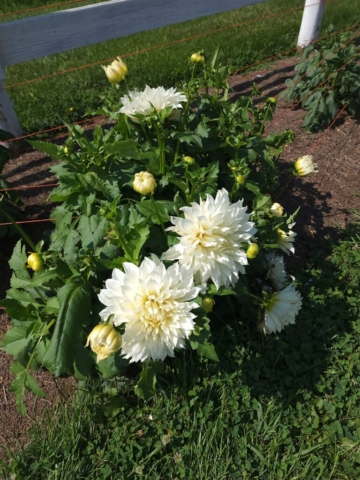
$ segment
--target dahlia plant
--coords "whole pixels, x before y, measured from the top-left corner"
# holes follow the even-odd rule
[[[302,300],[296,291],[293,277],[287,274],[281,250],[289,255],[294,252],[294,214],[288,215],[285,207],[276,202],[279,185],[279,159],[284,147],[295,135],[290,131],[264,135],[265,123],[271,119],[277,103],[271,98],[255,108],[252,95],[229,101],[228,67],[218,65],[216,54],[209,65],[199,53],[191,55],[189,81],[181,87],[167,89],[161,87],[127,91],[110,113],[111,128],[98,126],[90,139],[81,127],[69,125],[69,136],[64,146],[38,141],[30,142],[33,146],[43,150],[58,162],[51,168],[59,183],[49,197],[57,205],[51,215],[54,226],[36,246],[24,232],[24,242],[18,241],[9,263],[13,271],[11,287],[2,303],[12,320],[11,327],[2,339],[2,348],[16,359],[11,368],[15,376],[11,389],[15,392],[19,409],[24,412],[23,394],[26,388],[38,395],[44,394],[29,372],[43,366],[55,375],[74,375],[79,381],[97,373],[107,380],[120,375],[136,377],[135,393],[145,400],[155,393],[156,374],[165,375],[168,368],[175,369],[180,363],[170,360],[182,350],[182,355],[197,355],[198,362],[219,361],[216,349],[217,333],[212,321],[214,314],[230,324],[240,320],[222,309],[221,297],[227,295],[233,313],[238,306],[255,306],[259,313],[248,321],[265,334],[280,332],[287,324],[294,324]],[[111,83],[121,82],[129,71],[119,57],[116,62],[104,69]],[[308,155],[294,166],[288,175],[305,175],[316,169]],[[128,374],[129,363],[136,363],[139,374],[132,368]]]

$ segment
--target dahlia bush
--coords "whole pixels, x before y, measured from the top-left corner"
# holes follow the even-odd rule
[[[19,411],[25,412],[23,397],[26,388],[38,395],[44,394],[30,372],[43,366],[55,375],[73,375],[80,381],[97,374],[106,379],[129,376],[138,396],[147,400],[155,392],[156,376],[176,367],[190,355],[199,362],[218,361],[216,329],[213,325],[214,314],[229,326],[240,321],[236,313],[238,307],[259,313],[248,319],[252,329],[259,329],[259,335],[276,333],[294,322],[301,305],[301,298],[295,287],[294,278],[286,272],[284,253],[290,255],[295,250],[295,214],[277,202],[279,189],[279,159],[285,145],[294,139],[293,131],[264,135],[265,123],[272,119],[277,102],[271,97],[259,106],[254,106],[252,95],[229,100],[228,67],[219,65],[216,56],[209,63],[199,53],[189,59],[189,79],[184,85],[168,89],[161,87],[127,91],[119,99],[119,105],[103,108],[110,114],[111,128],[96,127],[91,139],[80,126],[68,125],[69,135],[64,146],[38,141],[31,142],[34,147],[43,150],[58,162],[51,168],[59,183],[49,197],[57,205],[52,213],[53,227],[36,246],[24,232],[9,262],[13,272],[11,287],[2,303],[13,323],[2,341],[2,349],[15,357],[11,369],[15,376],[11,389],[15,392]],[[111,83],[125,82],[131,71],[119,58],[104,70]],[[305,156],[282,176],[306,176],[316,169],[310,156]]]

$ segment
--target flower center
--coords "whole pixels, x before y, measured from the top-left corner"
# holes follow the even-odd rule
[[[172,309],[172,305],[161,297],[160,298],[153,294],[144,296],[141,303],[140,319],[143,324],[144,330],[148,333],[156,333],[165,326],[167,322],[170,318]]]

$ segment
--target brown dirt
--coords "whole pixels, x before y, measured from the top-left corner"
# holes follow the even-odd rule
[[[318,174],[305,178],[294,178],[283,191],[277,200],[285,205],[287,213],[292,213],[297,207],[301,206],[294,230],[298,233],[298,249],[294,256],[306,255],[308,248],[321,248],[324,237],[334,235],[337,227],[344,227],[353,220],[352,209],[360,210],[360,196],[353,196],[360,193],[360,120],[343,114],[325,134],[308,134],[301,130],[303,111],[294,109],[280,103],[274,119],[267,127],[268,133],[292,129],[296,134],[296,140],[286,148],[281,159],[283,166],[306,154],[312,154],[319,170]],[[9,369],[11,358],[0,351],[0,447],[6,445],[10,450],[27,442],[27,429],[61,398],[68,398],[74,390],[75,382],[70,378],[60,378],[55,381],[49,373],[41,371],[35,376],[47,394],[45,399],[35,399],[30,395],[25,396],[29,412],[28,416],[20,417],[17,413],[13,395],[8,389],[12,379]],[[284,88],[284,80],[293,75],[294,59],[286,59],[277,62],[267,68],[244,75],[231,76],[230,82],[234,90],[232,97],[249,94],[255,81],[262,93],[259,102],[265,97],[271,96],[276,97]],[[5,179],[14,187],[24,185],[36,185],[56,183],[56,179],[47,169],[53,162],[39,151],[25,151],[9,162],[4,172]],[[25,219],[34,219],[47,218],[53,207],[45,201],[51,189],[46,188],[17,191],[24,204],[22,208]],[[0,298],[4,298],[6,290],[9,286],[10,271],[7,263],[11,253],[15,240],[9,237],[2,240],[2,248],[0,254],[1,277],[0,282]],[[42,232],[49,227],[49,223],[39,223],[25,228],[31,238],[37,241],[41,238]],[[0,338],[9,327],[9,318],[3,313],[0,317]]]

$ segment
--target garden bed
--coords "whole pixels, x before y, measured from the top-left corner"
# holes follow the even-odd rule
[[[296,135],[295,141],[287,146],[281,158],[284,166],[303,155],[312,153],[320,171],[315,175],[305,178],[293,179],[276,200],[283,204],[288,212],[292,212],[301,206],[294,229],[298,235],[295,256],[301,265],[310,249],[321,248],[324,237],[336,235],[336,227],[344,227],[352,221],[352,209],[360,210],[359,182],[360,166],[360,146],[358,140],[360,133],[359,119],[344,115],[337,120],[331,129],[319,134],[307,134],[301,128],[303,113],[300,109],[294,110],[280,103],[273,121],[266,127],[269,133],[292,129]],[[27,393],[26,400],[28,415],[22,418],[18,415],[13,394],[7,390],[12,378],[9,368],[12,359],[0,351],[0,414],[2,430],[0,441],[10,449],[26,441],[26,432],[33,422],[61,398],[68,398],[74,390],[75,383],[72,378],[62,378],[55,380],[52,375],[42,371],[35,375],[42,389],[47,393],[47,397],[35,399]],[[48,167],[53,163],[44,153],[30,150],[24,152],[9,162],[4,171],[4,177],[11,187],[56,183],[56,178],[48,172]],[[234,91],[231,96],[250,94],[254,81],[264,96],[277,96],[284,88],[284,81],[293,74],[294,59],[280,60],[268,68],[245,75],[234,75],[230,81]],[[51,213],[52,205],[45,202],[51,190],[47,188],[20,190],[18,193],[23,202],[22,211],[26,220],[47,218]],[[9,286],[10,270],[7,263],[17,237],[4,238],[1,258],[1,298],[4,298],[6,290]],[[31,225],[25,229],[31,238],[37,241],[41,238],[43,231],[50,227],[50,223],[45,222]],[[0,337],[7,330],[9,323],[8,317],[3,313],[0,318]]]

